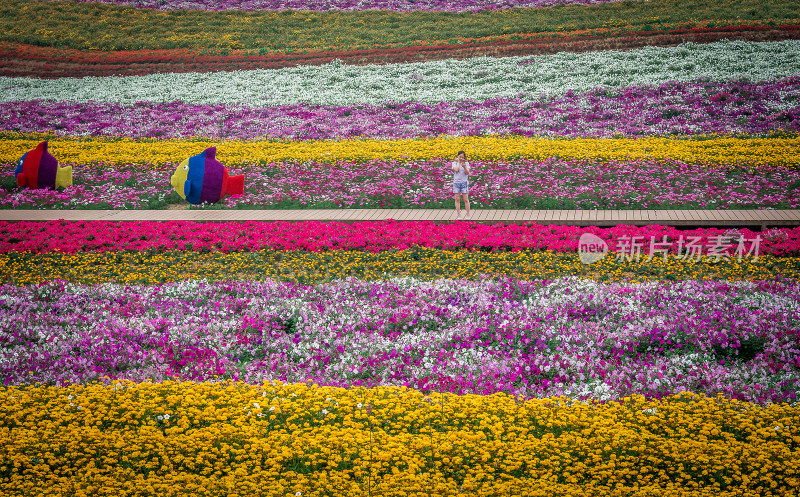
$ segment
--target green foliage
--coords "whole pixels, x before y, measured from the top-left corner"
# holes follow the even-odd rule
[[[764,352],[766,343],[766,338],[755,336],[745,339],[741,339],[739,347],[730,346],[726,347],[719,345],[714,345],[714,353],[716,357],[744,361],[751,361],[756,355]]]
[[[0,191],[10,192],[17,191],[18,187],[16,182],[16,178],[12,175],[4,176],[0,177]]]

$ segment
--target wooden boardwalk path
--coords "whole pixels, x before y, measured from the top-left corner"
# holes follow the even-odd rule
[[[432,221],[438,223],[454,222],[455,210],[411,209],[270,210],[205,210],[201,209],[183,210],[20,210],[0,210],[0,221],[85,220],[124,221],[168,221],[172,220],[206,222],[281,221],[332,221],[344,223],[393,219],[399,221]],[[781,227],[800,226],[800,209],[788,210],[473,210],[471,221],[488,224],[502,223],[507,224],[532,223],[587,226],[644,225],[730,227]]]

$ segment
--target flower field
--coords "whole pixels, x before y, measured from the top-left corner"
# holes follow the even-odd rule
[[[534,160],[522,158],[510,161],[472,160],[473,166],[481,172],[470,186],[470,197],[475,208],[594,209],[798,208],[800,201],[796,188],[800,183],[800,169],[793,166],[755,169],[747,166],[728,168],[670,160],[645,159],[635,160]],[[245,195],[228,198],[219,204],[201,206],[208,209],[232,208],[243,209],[368,208],[452,208],[452,197],[442,160],[422,160],[409,163],[400,159],[364,161],[340,160],[332,164],[322,160],[287,163],[248,164],[231,168],[231,174],[246,174]],[[174,171],[174,164],[146,164],[143,169],[131,164],[122,169],[102,163],[87,165],[72,163],[75,171],[73,187],[62,191],[42,190],[0,191],[0,208],[28,208],[97,209],[158,208],[183,202],[176,193],[157,186]]]
[[[56,283],[30,287],[4,286],[2,317],[15,335],[0,369],[8,382],[85,383],[107,377],[136,380],[179,376],[186,380],[209,381],[221,376],[256,384],[275,379],[295,383],[309,380],[330,386],[404,386],[424,391],[482,394],[506,393],[513,396],[613,400],[637,393],[654,399],[686,390],[761,403],[795,400],[800,392],[800,348],[796,323],[800,312],[796,283],[758,283],[696,282],[610,285],[589,280],[561,279],[546,283],[525,283],[511,280],[468,282],[449,279],[428,284],[412,279],[366,282],[350,279],[312,286],[263,282],[233,281],[217,284],[184,282],[155,286],[83,285]],[[19,324],[36,321],[35,338]],[[53,309],[70,309],[67,315],[53,315]]]
[[[797,107],[796,79],[782,80],[798,74],[800,63],[797,55],[800,40],[758,43],[726,41],[706,44],[687,44],[675,47],[647,47],[635,50],[598,52],[577,54],[563,52],[551,55],[495,58],[485,57],[417,63],[353,66],[335,61],[321,66],[301,66],[276,70],[265,70],[179,74],[167,73],[125,77],[37,79],[3,78],[2,101],[27,101],[32,100],[89,102],[93,101],[131,105],[137,102],[169,103],[174,102],[216,106],[245,104],[250,107],[302,104],[321,106],[383,105],[409,102],[431,104],[516,97],[521,94],[534,105],[541,97],[567,98],[601,87],[612,97],[622,88],[641,86],[627,91],[646,94],[652,86],[673,83],[656,91],[680,104],[691,92],[670,91],[669,86],[703,78],[731,84],[731,93],[750,93],[748,86],[735,81],[742,79],[762,85],[789,85],[785,101],[767,97],[762,104],[768,110],[785,110]],[[588,94],[570,107],[595,107]],[[719,97],[738,107],[735,96],[725,97],[724,87],[717,90]]]
[[[0,310],[5,427],[3,488],[8,494],[30,495],[42,482],[66,492],[156,494],[203,488],[209,496],[244,488],[268,495],[452,494],[543,495],[549,492],[634,493],[653,495],[670,486],[680,493],[696,487],[721,494],[786,495],[800,476],[797,462],[800,381],[798,229],[768,231],[758,258],[735,259],[736,240],[751,240],[761,233],[713,230],[680,231],[663,227],[589,229],[610,245],[612,254],[590,267],[576,258],[578,227],[508,226],[386,222],[348,225],[313,223],[59,223],[4,223],[0,230]],[[639,261],[618,258],[624,238],[672,240],[666,253]],[[681,260],[683,237],[725,244],[731,257]],[[144,489],[128,486],[130,479],[145,482]]]
[[[267,70],[120,77],[39,79],[0,77],[5,90],[0,98],[0,161],[9,172],[21,155],[45,138],[62,164],[74,166],[75,185],[62,192],[34,192],[18,189],[12,180],[1,183],[0,206],[7,208],[160,208],[181,201],[168,184],[169,170],[186,157],[216,144],[221,160],[247,177],[244,196],[227,199],[220,206],[240,208],[322,208],[327,207],[450,208],[445,162],[462,148],[476,161],[473,197],[477,208],[796,208],[799,202],[796,152],[800,110],[798,41],[722,42],[587,53],[436,61],[417,63],[354,66],[335,61],[326,65]],[[328,189],[307,188],[323,183]]]
[[[35,253],[77,253],[110,251],[159,252],[174,250],[233,252],[251,252],[265,249],[314,253],[341,250],[356,250],[373,253],[418,248],[482,251],[495,253],[524,251],[577,252],[580,234],[592,233],[609,244],[612,252],[619,252],[624,238],[656,239],[660,242],[667,241],[668,254],[676,254],[681,243],[695,237],[700,245],[718,244],[732,250],[740,242],[760,237],[759,254],[779,257],[800,256],[800,229],[771,229],[764,233],[733,229],[729,230],[713,229],[682,230],[655,225],[640,227],[622,225],[612,228],[529,225],[490,226],[474,223],[437,224],[417,221],[395,222],[323,223],[311,221],[299,223],[283,222],[204,223],[173,221],[164,223],[147,221],[126,223],[96,221],[88,222],[53,221],[49,222],[0,222],[0,253],[26,252]]]
[[[743,80],[682,82],[670,81],[656,85],[634,85],[612,90],[606,88],[534,98],[511,97],[434,103],[414,101],[395,103],[338,105],[305,103],[260,107],[233,104],[224,106],[181,102],[59,102],[55,104],[50,100],[6,100],[0,104],[0,113],[5,131],[32,133],[46,130],[58,136],[96,136],[142,138],[158,137],[175,139],[197,135],[214,139],[344,139],[359,136],[370,138],[397,138],[435,137],[445,133],[479,137],[487,133],[572,138],[601,138],[664,135],[761,135],[800,131],[795,104],[800,96],[800,78],[793,77],[749,83]],[[66,96],[54,93],[49,98],[62,99]],[[187,97],[183,95],[171,95],[164,98]],[[527,57],[519,63],[531,64]]]
[[[187,157],[215,144],[221,148],[218,157],[230,165],[231,174],[246,174],[245,194],[226,198],[218,204],[196,206],[200,208],[452,208],[452,194],[446,157],[469,149],[475,172],[471,188],[476,208],[600,209],[673,208],[796,208],[800,202],[800,156],[796,152],[800,138],[704,137],[695,140],[675,137],[550,139],[514,136],[417,138],[413,139],[363,139],[303,141],[215,141],[203,138],[176,140],[112,138],[50,138],[50,149],[62,159],[62,165],[73,165],[75,184],[65,189],[35,191],[17,188],[12,174],[17,158],[49,135],[10,134],[0,144],[0,159],[5,158],[7,175],[0,196],[0,206],[7,208],[159,208],[181,201],[168,180],[176,165],[175,157]]]
[[[660,401],[633,396],[620,403],[573,403],[560,398],[522,401],[514,397],[440,394],[428,396],[414,390],[393,387],[340,389],[307,384],[175,383],[171,381],[157,384],[120,382],[107,386],[95,384],[60,387],[5,388],[1,411],[17,437],[4,440],[5,450],[19,454],[19,465],[29,469],[30,478],[7,477],[9,492],[30,495],[46,484],[50,492],[97,494],[124,493],[136,495],[174,494],[229,495],[234,492],[275,495],[397,495],[401,492],[411,495],[573,495],[577,488],[597,496],[612,493],[657,495],[666,488],[678,495],[690,491],[696,495],[735,495],[740,488],[753,488],[745,495],[790,494],[797,483],[796,435],[791,434],[798,421],[797,409],[784,404],[765,406],[687,394]]]
[[[531,496],[791,496],[800,486],[800,228],[736,229],[650,226],[589,227],[384,220],[375,222],[0,221],[0,495]],[[174,209],[187,205],[169,181],[181,161],[212,147],[230,175],[245,175],[244,192],[197,209],[453,209],[451,160],[462,149],[471,163],[470,194],[473,209],[800,209],[800,16],[791,0],[446,0],[156,0],[8,0],[0,10],[0,209]],[[23,155],[43,141],[62,166],[72,166],[72,185],[53,190],[19,187],[15,175]]]
[[[186,9],[188,2],[157,0],[160,10],[91,2],[38,2],[34,0],[7,0],[0,11],[3,39],[14,52],[21,50],[28,60],[36,60],[49,52],[48,63],[59,65],[52,52],[39,50],[34,47],[49,47],[66,55],[70,63],[79,62],[93,50],[116,51],[110,57],[115,63],[133,57],[149,62],[164,62],[167,57],[184,55],[245,56],[248,61],[254,56],[270,54],[320,54],[392,48],[434,47],[454,55],[456,46],[477,44],[496,48],[499,44],[554,39],[568,42],[588,38],[605,40],[621,34],[687,34],[690,40],[710,41],[704,34],[730,34],[753,28],[767,37],[751,32],[746,39],[774,40],[783,28],[790,28],[779,39],[793,38],[800,21],[794,0],[755,1],[723,0],[716,2],[693,0],[651,2],[631,1],[599,1],[593,6],[579,0],[552,0],[559,8],[508,8],[523,1],[533,3],[540,0],[505,1],[457,0],[436,1],[445,11],[425,10],[433,1],[395,2],[390,10],[374,9],[387,1],[350,3],[351,10],[332,10],[338,2],[325,2],[329,9],[309,11],[323,2],[303,2],[304,9],[280,10],[291,5],[284,0],[275,1],[273,9],[249,10],[260,2],[254,1],[235,9],[212,12],[202,9]],[[455,12],[448,12],[447,5],[462,4]],[[212,2],[216,6],[232,5],[224,2]]]

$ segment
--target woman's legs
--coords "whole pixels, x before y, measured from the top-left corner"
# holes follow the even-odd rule
[[[471,211],[470,206],[468,194],[464,193],[466,194],[462,194],[464,200],[466,212],[465,219],[470,219],[471,215]]]
[[[456,214],[457,218],[461,218],[460,203],[460,194],[455,192],[454,197]]]

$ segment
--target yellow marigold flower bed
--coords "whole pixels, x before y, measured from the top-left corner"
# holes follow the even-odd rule
[[[671,255],[665,261],[660,256],[648,261],[645,255],[639,260],[619,260],[612,254],[591,265],[583,264],[576,253],[532,252],[482,252],[413,248],[406,250],[372,253],[360,251],[341,251],[319,252],[262,250],[257,252],[198,252],[176,251],[157,253],[129,252],[99,252],[70,254],[55,252],[35,254],[23,252],[0,253],[0,282],[23,285],[58,279],[87,284],[106,282],[154,284],[196,278],[215,280],[246,279],[262,280],[266,278],[303,283],[315,283],[350,277],[368,280],[407,276],[428,280],[444,278],[461,279],[506,276],[521,280],[550,279],[569,275],[608,281],[681,280],[688,279],[767,280],[779,275],[800,279],[800,257],[785,257],[761,256],[755,262],[750,258],[721,260],[717,263],[710,257],[698,262],[684,261]]]
[[[706,137],[702,139],[686,139],[653,137],[634,139],[550,139],[514,136],[498,137],[455,137],[443,136],[435,138],[386,140],[358,139],[335,141],[217,141],[201,139],[180,140],[81,138],[58,138],[45,135],[5,133],[0,140],[0,162],[14,162],[44,139],[50,139],[49,150],[63,163],[153,164],[176,163],[211,146],[218,147],[218,158],[225,164],[290,162],[389,159],[404,161],[425,160],[454,157],[459,150],[465,150],[471,159],[490,160],[510,160],[521,157],[541,160],[552,157],[606,160],[618,159],[674,159],[692,163],[744,164],[754,166],[779,166],[796,167],[800,162],[800,138],[756,138]]]
[[[501,394],[488,396],[433,394],[395,387],[345,389],[307,384],[167,382],[159,383],[116,382],[108,385],[6,387],[0,390],[0,492],[4,495],[296,495],[309,496],[551,495],[734,496],[789,495],[800,483],[800,406],[784,404],[764,406],[686,393],[656,401],[635,396],[618,403],[583,403],[564,398],[523,400]]]

